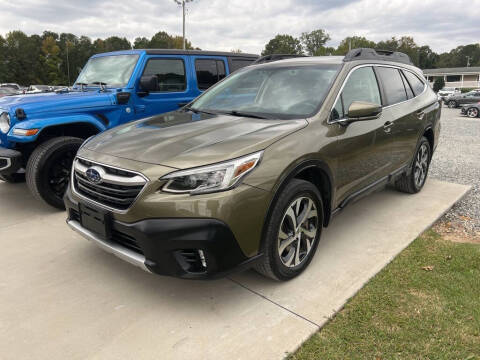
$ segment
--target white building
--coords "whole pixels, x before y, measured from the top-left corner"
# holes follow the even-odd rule
[[[450,68],[428,69],[422,70],[426,78],[432,85],[436,78],[441,77],[444,79],[446,87],[469,88],[480,88],[480,67],[462,67],[458,68]]]

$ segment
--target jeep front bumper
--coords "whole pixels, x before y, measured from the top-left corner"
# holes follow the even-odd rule
[[[0,175],[9,175],[17,172],[21,168],[23,167],[23,158],[22,154],[18,151],[1,147],[0,148]]]

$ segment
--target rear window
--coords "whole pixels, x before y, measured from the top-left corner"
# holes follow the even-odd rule
[[[214,84],[222,79],[226,76],[225,65],[222,60],[208,59],[197,59],[195,62],[195,67],[197,78],[198,85],[198,89],[203,90],[207,89]]]
[[[158,79],[158,87],[157,92],[178,92],[186,90],[186,83],[185,68],[183,60],[177,59],[154,58],[149,60],[145,68],[143,75],[147,76],[152,75],[156,75]]]
[[[408,71],[403,71],[403,72],[409,83],[416,97],[424,91],[425,85],[417,76],[412,73]],[[452,92],[455,88],[451,88]]]
[[[233,72],[247,66],[251,65],[254,61],[254,59],[241,59],[231,58],[230,61],[230,72]]]
[[[382,82],[386,98],[386,105],[392,105],[407,100],[406,90],[405,89],[399,70],[395,68],[384,67],[378,66],[376,69],[379,76]]]

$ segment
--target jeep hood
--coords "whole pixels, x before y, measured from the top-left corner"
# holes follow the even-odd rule
[[[214,115],[196,114],[188,112],[176,111],[159,116],[148,118],[127,124],[107,131],[93,138],[84,145],[86,149],[122,158],[183,169],[223,161],[264,149],[279,139],[306,126],[308,122],[304,119],[298,120],[266,120],[253,118],[224,115]]]
[[[91,107],[111,106],[114,102],[113,92],[108,91],[104,92],[97,90],[90,90],[88,91],[74,91],[63,93],[58,93],[52,92],[48,93],[30,94],[14,96],[9,96],[0,98],[0,108],[14,111],[18,108],[22,108],[28,116],[45,112],[68,111],[76,109],[83,109]]]

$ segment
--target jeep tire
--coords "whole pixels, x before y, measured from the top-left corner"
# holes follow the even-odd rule
[[[71,169],[73,160],[80,146],[84,140],[80,138],[72,137],[57,137],[46,141],[37,147],[31,155],[27,163],[26,175],[27,185],[34,196],[39,199],[58,209],[65,209],[63,200],[63,196],[67,188],[69,182]]]

